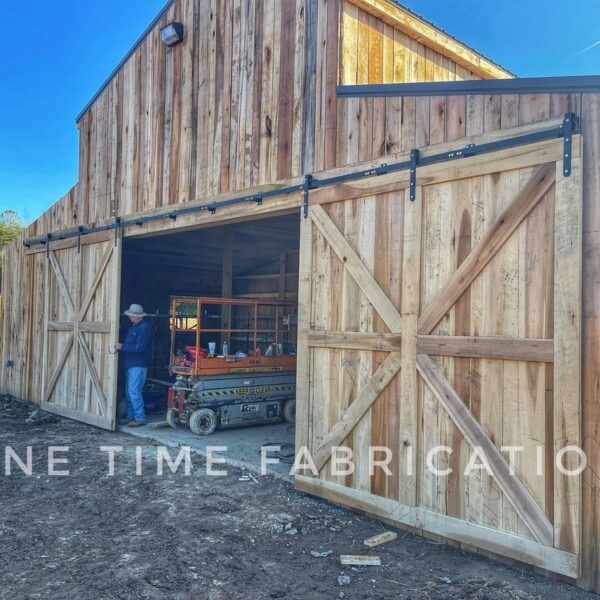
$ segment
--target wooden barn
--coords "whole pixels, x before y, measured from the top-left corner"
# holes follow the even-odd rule
[[[109,429],[115,428],[118,362],[110,352],[124,307],[136,301],[159,316],[167,312],[171,294],[202,294],[286,300],[298,303],[296,447],[307,447],[318,471],[295,476],[300,489],[475,552],[526,564],[600,593],[600,208],[600,77],[521,79],[408,10],[389,0],[176,0],[170,1],[79,116],[79,181],[4,251],[0,391],[59,414]],[[352,448],[355,471],[341,475],[332,472],[331,446]],[[167,47],[159,31],[172,22],[183,24],[183,41]],[[483,449],[489,467],[464,474],[474,447]],[[372,447],[390,448],[387,467],[369,468]],[[581,458],[571,447],[584,448],[588,467],[575,476]]]

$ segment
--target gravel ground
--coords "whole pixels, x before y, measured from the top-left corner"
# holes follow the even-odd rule
[[[45,413],[6,397],[0,399],[0,446],[10,446],[24,459],[27,445],[33,448],[33,474],[28,477],[13,465],[12,475],[0,474],[0,598],[157,599],[261,600],[278,598],[310,600],[343,598],[348,599],[582,599],[596,596],[398,530],[398,539],[370,552],[381,557],[382,566],[344,567],[339,564],[339,554],[365,554],[364,539],[390,528],[376,521],[303,494],[285,482],[271,477],[240,481],[241,472],[229,466],[225,477],[207,477],[204,460],[194,454],[192,474],[186,476],[182,468],[175,474],[156,475],[156,444],[121,433],[110,433]],[[69,468],[70,476],[48,477],[48,445],[69,446],[68,464],[57,465],[57,469]],[[99,447],[123,445],[123,452],[116,455],[114,476],[109,476],[107,455]],[[142,475],[136,475],[136,445],[142,449]],[[311,555],[332,551],[326,556]]]

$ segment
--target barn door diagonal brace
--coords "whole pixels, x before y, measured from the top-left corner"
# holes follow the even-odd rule
[[[305,219],[308,215],[310,191],[317,189],[406,170],[410,171],[410,200],[414,200],[416,191],[416,171],[418,167],[442,163],[559,138],[564,138],[563,169],[565,177],[571,174],[572,135],[579,133],[579,118],[573,113],[565,113],[562,124],[546,129],[539,130],[481,144],[468,144],[464,147],[425,156],[415,149],[411,151],[410,159],[390,164],[385,163],[358,171],[318,179],[312,174],[305,174],[303,183],[261,191],[224,200],[184,207],[169,211],[127,218],[116,217],[113,223],[61,232],[55,239],[65,239],[114,229],[116,242],[119,229],[134,225],[141,226],[146,223],[167,219],[175,219],[179,216],[206,211],[214,215],[217,210],[229,206],[252,202],[259,206],[268,198],[299,192],[303,192],[303,215]],[[47,244],[52,234],[26,239],[22,243],[27,247],[36,244]]]

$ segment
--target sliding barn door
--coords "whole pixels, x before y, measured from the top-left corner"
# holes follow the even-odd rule
[[[307,446],[320,475],[306,471],[295,478],[299,488],[376,515],[573,577],[577,575],[580,538],[580,477],[564,474],[554,463],[558,453],[566,469],[575,470],[580,457],[566,446],[580,446],[581,194],[580,136],[574,136],[571,174],[563,174],[563,140],[556,139],[417,169],[415,201],[409,200],[407,171],[357,181],[312,192],[309,218],[302,223],[300,282],[297,446]],[[332,472],[331,447],[346,446],[353,452],[354,472]],[[369,470],[370,457],[388,464]]]
[[[44,367],[41,406],[45,410],[107,429],[114,429],[116,410],[117,355],[112,353],[112,342],[118,340],[121,242],[110,240],[59,249],[50,249],[46,259],[45,294],[45,333],[43,363]]]

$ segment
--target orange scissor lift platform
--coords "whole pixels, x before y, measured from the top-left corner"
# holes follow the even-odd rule
[[[174,297],[171,301],[171,341],[170,370],[174,375],[199,376],[287,371],[296,371],[296,304],[290,302],[253,299],[203,297]],[[212,356],[207,355],[208,343],[212,340],[217,349],[222,349],[224,341],[232,351],[226,355],[219,353]],[[210,321],[215,321],[218,326],[214,326]],[[242,349],[235,352],[235,348]]]

